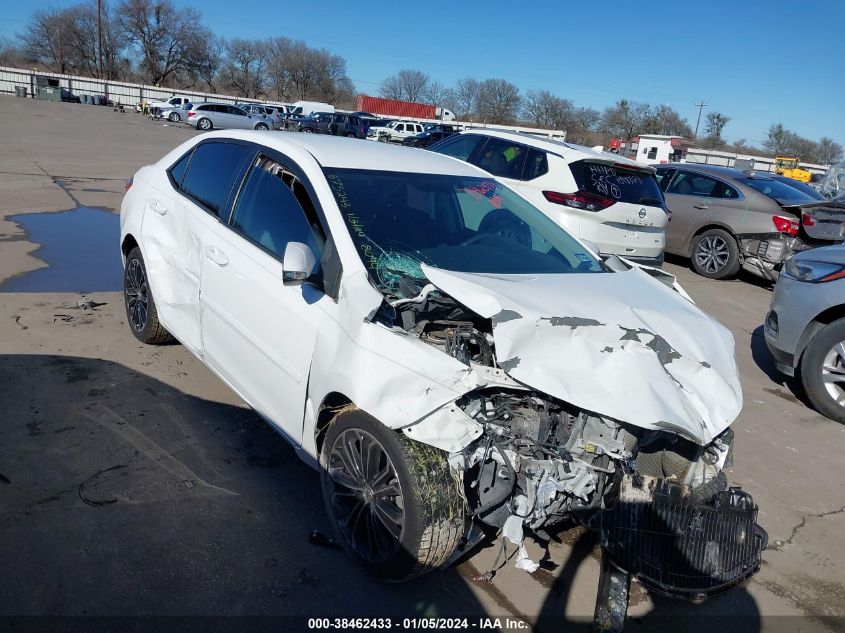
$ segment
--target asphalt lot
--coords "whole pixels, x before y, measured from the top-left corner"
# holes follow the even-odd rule
[[[31,101],[0,95],[0,411],[0,531],[0,616],[79,615],[402,617],[445,615],[511,617],[541,631],[584,629],[592,615],[598,571],[595,543],[577,528],[558,534],[545,557],[545,567],[530,576],[508,564],[489,585],[472,579],[489,568],[498,551],[498,543],[484,545],[456,567],[406,585],[382,585],[363,576],[340,552],[308,543],[311,531],[328,531],[316,473],[298,460],[291,448],[181,346],[147,347],[136,342],[126,326],[121,294],[93,268],[91,287],[40,286],[38,292],[4,292],[9,288],[26,288],[27,273],[48,267],[65,249],[81,246],[72,232],[48,255],[11,216],[88,209],[118,212],[126,177],[197,132],[103,107]],[[680,260],[666,263],[701,307],[733,331],[746,404],[736,423],[735,463],[728,478],[754,495],[771,542],[761,572],[746,586],[699,606],[672,602],[633,587],[628,630],[649,631],[658,626],[753,631],[845,631],[845,429],[804,406],[799,388],[777,375],[765,349],[762,326],[771,290],[749,277],[719,283],[696,276]],[[103,231],[114,231],[113,253],[99,253],[109,262],[117,257],[117,222],[105,218]],[[533,558],[545,556],[540,543],[527,544]],[[82,289],[94,304],[79,306]]]

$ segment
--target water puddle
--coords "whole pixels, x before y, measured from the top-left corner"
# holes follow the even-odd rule
[[[0,284],[0,292],[73,292],[78,293],[122,290],[122,266],[119,249],[119,216],[113,213],[85,207],[79,207],[73,210],[57,213],[34,213],[14,215],[7,218],[23,226],[29,240],[41,246],[31,254],[47,263],[47,267],[20,275]]]

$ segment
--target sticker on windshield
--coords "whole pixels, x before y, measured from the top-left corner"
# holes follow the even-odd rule
[[[592,259],[587,255],[583,253],[574,253],[575,257],[584,263],[592,263]]]
[[[497,185],[494,181],[484,181],[477,184],[459,188],[457,193],[468,193],[474,197],[479,202],[484,196],[489,200],[490,204],[497,209],[502,208],[503,201],[501,195],[496,193]]]

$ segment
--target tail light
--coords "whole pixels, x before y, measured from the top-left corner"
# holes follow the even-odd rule
[[[126,182],[125,184],[124,193],[128,192],[131,187],[132,187],[134,179],[134,177],[130,177]]]
[[[815,225],[815,220],[812,214],[808,212],[802,213],[802,222],[803,226],[811,227]]]
[[[773,216],[772,220],[778,231],[784,234],[794,236],[798,234],[799,226],[797,219],[780,216]]]
[[[582,191],[574,193],[562,193],[551,191],[543,191],[544,197],[550,202],[578,209],[593,211],[600,211],[610,206],[616,202],[612,199]]]
[[[188,113],[188,117],[190,118],[194,116],[195,116],[196,112],[192,111],[189,111]]]

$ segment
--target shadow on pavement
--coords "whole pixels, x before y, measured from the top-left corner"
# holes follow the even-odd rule
[[[311,531],[330,533],[317,474],[297,457],[291,447],[251,410],[192,397],[153,378],[110,361],[56,355],[0,355],[0,405],[4,413],[0,429],[0,567],[5,570],[0,602],[1,616],[245,616],[354,617],[487,616],[456,570],[432,573],[410,584],[381,584],[363,575],[343,552],[309,543]],[[275,630],[292,630],[275,622]]]
[[[800,403],[812,410],[814,409],[807,396],[800,379],[796,377],[790,377],[778,371],[774,361],[765,341],[764,326],[760,325],[753,331],[750,342],[752,357],[755,363],[767,376],[773,383],[788,390],[772,388],[763,388],[767,392],[794,403]]]

